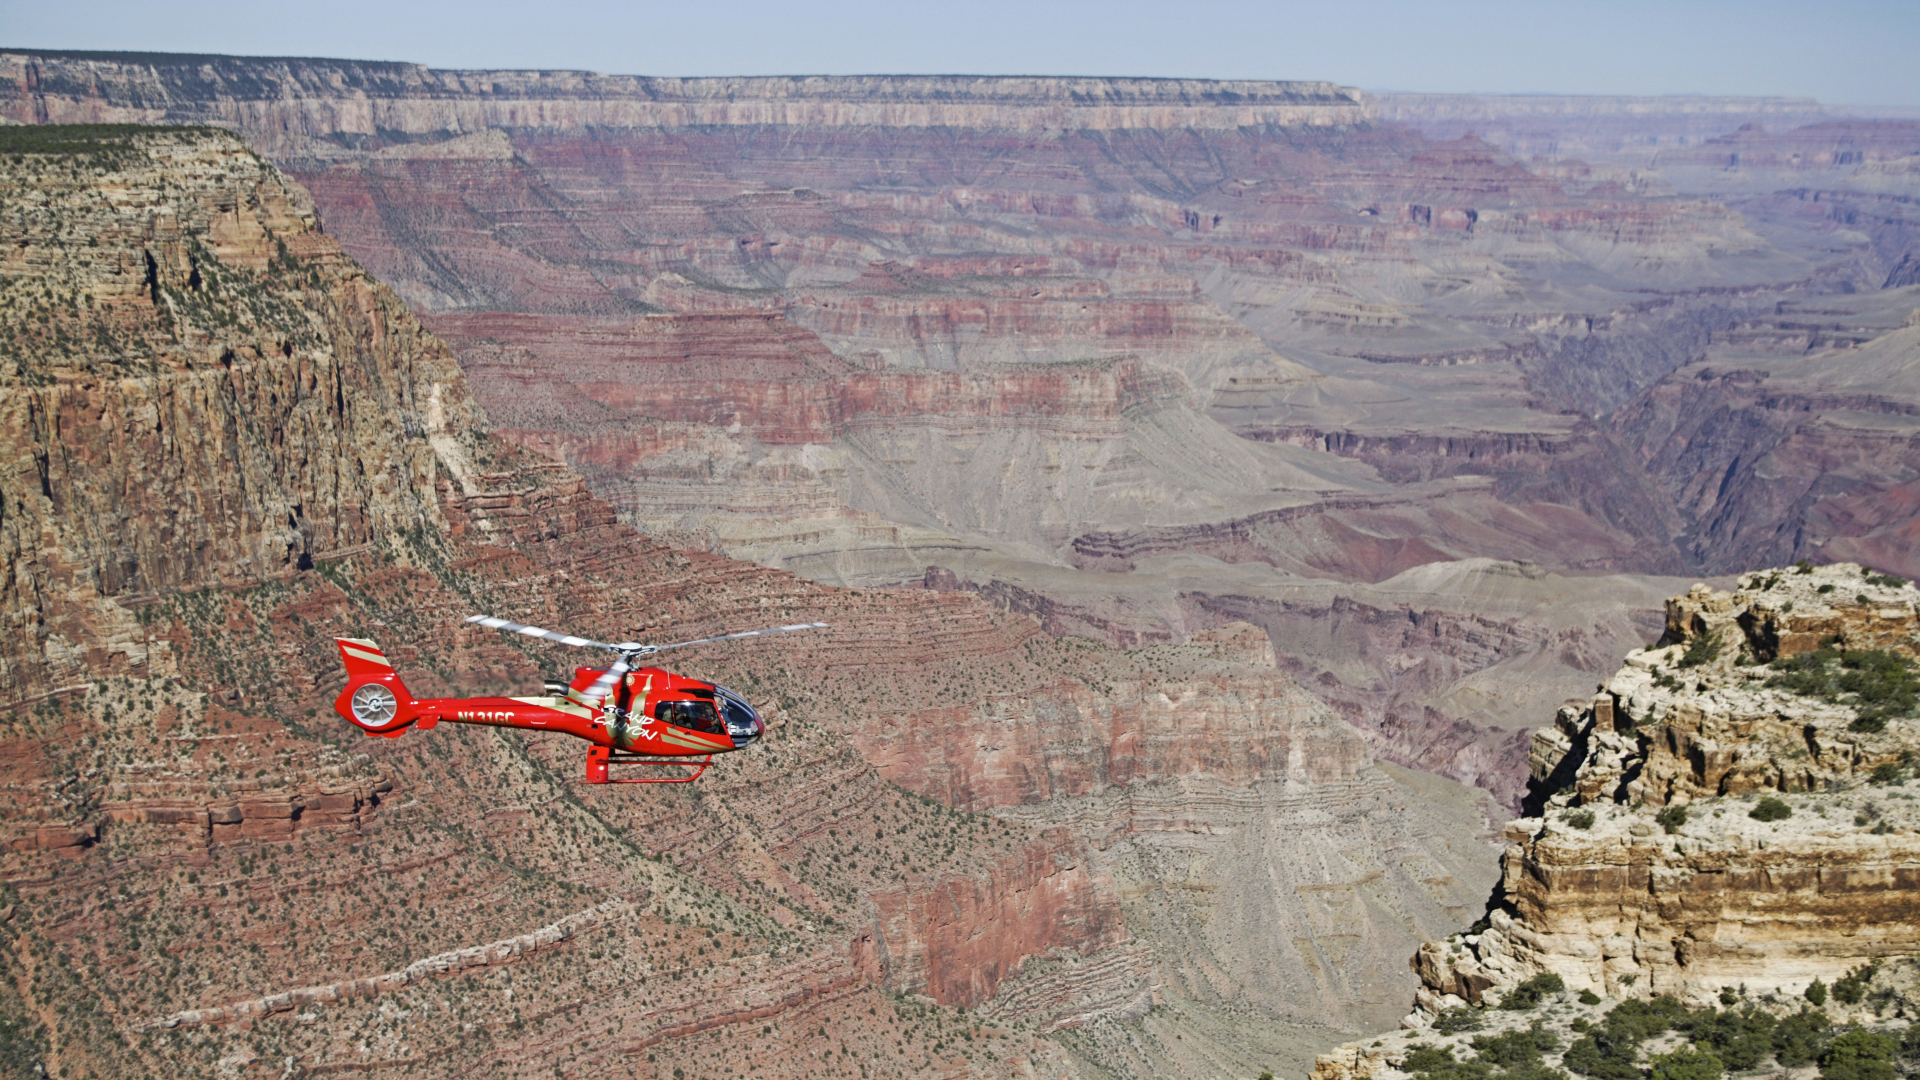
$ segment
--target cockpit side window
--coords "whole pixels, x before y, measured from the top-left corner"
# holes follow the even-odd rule
[[[657,719],[679,727],[711,734],[726,734],[726,730],[712,701],[662,701],[657,703],[654,714]]]

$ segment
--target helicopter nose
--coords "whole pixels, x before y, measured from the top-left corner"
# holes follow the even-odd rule
[[[729,736],[737,748],[742,748],[756,741],[765,731],[764,723],[756,711],[742,698],[728,690],[716,687],[723,720]]]

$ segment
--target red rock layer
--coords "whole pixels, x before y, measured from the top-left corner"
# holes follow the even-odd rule
[[[495,426],[550,451],[573,431],[605,436],[611,424],[639,431],[647,419],[689,422],[736,430],[773,445],[825,444],[852,430],[918,417],[950,417],[962,427],[1058,421],[1115,422],[1126,409],[1180,389],[1178,382],[1133,362],[957,372],[863,371],[836,358],[816,337],[773,313],[652,316],[624,323],[532,316],[438,316],[431,321],[436,331],[461,344],[478,400]]]
[[[135,630],[140,664],[122,675],[111,658],[72,661],[90,681],[15,708],[0,749],[9,952],[0,1005],[29,1021],[26,1050],[55,1071],[169,1076],[224,1059],[234,1071],[402,1069],[440,1075],[631,1071],[651,1077],[748,1061],[761,1074],[1009,1075],[1068,1071],[1058,1047],[950,1010],[984,1001],[1032,955],[1088,955],[1129,941],[1117,895],[1080,833],[985,818],[937,799],[982,807],[1131,782],[1230,772],[1232,783],[1349,775],[1365,760],[1357,739],[1276,676],[1261,634],[1247,630],[1151,662],[1046,637],[1034,624],[958,592],[845,592],[709,554],[672,552],[621,526],[573,472],[477,434],[463,389],[419,358],[445,357],[390,294],[365,282],[346,294],[363,317],[330,344],[360,382],[320,377],[305,344],[202,370],[186,363],[140,376],[165,389],[197,381],[265,387],[265,404],[210,405],[167,441],[115,449],[142,411],[105,396],[96,422],[26,442],[27,461],[57,454],[135,473],[170,447],[256,422],[276,464],[238,453],[223,467],[183,473],[174,516],[77,521],[24,469],[8,474],[5,507],[36,507],[41,528],[8,557],[8,581],[60,587],[43,569],[96,531],[132,555],[115,591],[78,597]],[[332,637],[374,636],[421,695],[523,691],[579,662],[580,654],[466,625],[475,608],[613,638],[679,636],[820,618],[832,631],[682,657],[679,668],[729,684],[767,708],[772,733],[689,788],[577,787],[579,746],[452,724],[390,740],[354,736],[329,709],[342,684]],[[160,286],[204,348],[270,326],[326,326],[351,263],[290,269],[267,232],[213,255],[218,226],[176,211],[190,257],[184,286]],[[246,544],[208,545],[190,565],[204,577],[161,578],[169,521],[221,535],[245,515],[219,493],[301,490],[372,460],[364,487],[344,486],[342,519],[382,525],[356,549],[310,549],[311,564],[262,564]],[[164,204],[242,208],[269,172],[224,135],[109,139],[135,166],[83,173],[72,204],[85,208],[88,183]],[[83,385],[100,353],[66,354],[54,334],[12,377]],[[1007,756],[978,737],[1011,724],[1055,785],[948,778],[1009,776]],[[941,760],[868,763],[855,746],[905,722]],[[108,265],[139,266],[139,238],[102,232],[88,249]],[[299,439],[303,407],[334,418],[341,447]],[[50,287],[32,263],[13,280],[27,296]],[[71,184],[59,162],[10,174]],[[964,378],[925,376],[940,393],[980,392]],[[1089,407],[1114,397],[1111,372]],[[6,385],[9,401],[46,391]],[[35,615],[15,598],[8,619]]]
[[[962,1006],[982,999],[1033,950],[1094,950],[1124,938],[1110,886],[1089,871],[1073,836],[994,824],[904,795],[808,716],[842,717],[840,668],[913,702],[930,678],[1016,647],[1036,632],[957,595],[848,595],[712,556],[679,557],[618,525],[572,474],[477,437],[458,373],[395,299],[338,258],[297,263],[312,222],[273,211],[279,180],[228,137],[199,133],[107,143],[133,165],[74,178],[60,158],[13,164],[9,185],[40,185],[77,208],[11,250],[45,253],[13,268],[10,293],[38,296],[62,271],[101,291],[93,306],[153,321],[152,289],[188,320],[149,336],[154,360],[135,380],[104,380],[54,332],[17,360],[4,400],[34,408],[104,385],[91,422],[17,431],[23,460],[98,464],[9,474],[10,530],[6,579],[131,626],[137,665],[81,651],[67,662],[90,683],[64,691],[28,665],[14,666],[15,688],[44,694],[16,711],[0,754],[11,763],[0,819],[13,940],[25,942],[0,989],[12,1014],[32,1016],[31,1051],[56,1070],[175,1075],[206,1045],[244,1065],[289,1056],[317,1070],[374,1062],[452,1074],[650,1055],[648,1073],[671,1071],[659,1049],[764,1020],[840,1032],[839,1053],[877,1060],[882,1031],[922,1052],[908,1074],[960,1064],[949,1037],[898,1038],[911,1013],[923,1031],[952,1021],[879,995],[877,986],[933,993]],[[459,621],[476,604],[623,636],[646,625],[664,633],[731,620],[788,622],[810,609],[864,629],[820,651],[781,645],[724,674],[782,721],[766,746],[715,785],[636,800],[636,788],[572,791],[575,750],[456,728],[339,746],[332,634],[379,636],[419,693],[523,689],[577,656],[537,658]],[[84,249],[53,237],[86,229],[92,191],[115,187],[169,208],[184,275],[140,289],[88,282],[81,270],[140,272],[143,237],[98,230]],[[257,557],[259,511],[298,492],[286,532],[299,539],[301,504],[356,530],[357,547],[302,545],[284,560]],[[570,997],[580,972],[620,1004],[597,1019],[624,1037],[581,1039]],[[52,572],[95,537],[122,559],[82,590]],[[165,510],[103,515],[67,493],[112,483],[131,501],[164,495]],[[368,1038],[386,993],[407,994],[423,1021]],[[761,1059],[772,1071],[804,1076],[809,1037],[796,1030]],[[143,405],[205,383],[210,389],[175,422]],[[1018,1035],[967,1028],[1011,1058],[1052,1053]],[[228,448],[197,469],[167,464],[205,441]],[[476,992],[494,1002],[466,1025],[424,1017],[460,1014]],[[95,641],[88,626],[69,618],[45,640]],[[235,206],[275,229],[228,235]],[[41,615],[16,595],[5,612],[16,625]],[[293,347],[238,351],[276,329]],[[885,894],[890,913],[876,922],[862,897]],[[899,937],[906,959],[889,960],[887,934]],[[200,351],[167,352],[176,336]]]

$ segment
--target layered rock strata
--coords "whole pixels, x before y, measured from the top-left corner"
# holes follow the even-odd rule
[[[1458,1032],[1429,1026],[1441,1013],[1501,1004],[1525,981],[1548,974],[1592,1005],[1667,994],[1698,1007],[1741,1003],[1788,1013],[1817,980],[1827,987],[1850,975],[1875,987],[1870,1005],[1859,994],[1835,1003],[1841,1020],[1872,1022],[1905,1007],[1910,970],[1884,962],[1909,955],[1920,943],[1920,914],[1912,900],[1920,875],[1920,811],[1906,788],[1916,748],[1911,688],[1899,691],[1920,651],[1920,591],[1905,581],[1845,563],[1744,574],[1731,593],[1700,586],[1667,602],[1667,632],[1660,645],[1628,653],[1626,665],[1588,703],[1561,708],[1555,725],[1534,734],[1531,757],[1536,815],[1509,823],[1502,878],[1485,917],[1471,929],[1423,945],[1411,961],[1423,984],[1400,1034],[1347,1045],[1321,1057],[1313,1074],[1320,1079],[1403,1076],[1409,1051]],[[1837,672],[1882,671],[1891,682],[1835,681],[1804,691],[1782,681],[1828,664]],[[1510,1026],[1496,1010],[1467,1026],[1489,1031]]]
[[[886,1075],[1150,1075],[1200,1041],[1237,1062],[1301,1060],[1337,1025],[1405,992],[1405,973],[1378,960],[1459,919],[1488,873],[1480,802],[1373,768],[1360,738],[1278,672],[1264,634],[1246,625],[1137,656],[1043,634],[1037,624],[958,591],[853,592],[639,537],[565,467],[488,437],[437,345],[390,294],[331,251],[308,217],[269,214],[261,191],[300,195],[227,135],[92,128],[22,145],[5,190],[33,259],[14,269],[8,293],[26,306],[3,400],[34,403],[93,391],[91,422],[30,429],[1,493],[14,537],[6,578],[136,631],[137,654],[74,650],[70,674],[19,664],[23,693],[0,737],[5,925],[0,1008],[21,1019],[21,1051],[50,1070],[111,1075],[403,1069],[433,1075],[715,1071],[723,1064],[773,1076],[876,1068]],[[684,658],[680,668],[730,684],[767,708],[772,733],[689,789],[577,788],[578,746],[462,726],[338,746],[336,635],[376,636],[418,694],[508,693],[571,669],[580,655],[476,630],[461,620],[478,608],[618,640],[821,619],[833,633]],[[1275,888],[1262,869],[1294,860],[1300,823],[1332,818],[1352,844],[1425,821],[1396,844],[1447,851],[1429,872],[1326,851]],[[86,297],[62,275],[141,273],[148,233],[123,226],[121,205],[139,221],[177,221],[185,278]],[[1196,791],[1224,807],[1207,825],[1230,855],[1125,859],[1133,831],[1184,852]],[[288,508],[298,537],[302,499],[360,539],[292,548],[265,541]],[[1308,996],[1261,977],[1273,927],[1299,924],[1289,971],[1322,971]],[[1207,937],[1205,894],[1226,889],[1262,926]],[[144,517],[63,509],[68,490],[142,506]],[[127,406],[209,385],[180,415]],[[1102,847],[1075,821],[1084,800],[1102,800]],[[80,463],[53,488],[30,463],[55,458]],[[121,561],[73,568],[96,535]],[[30,626],[39,601],[15,593],[5,615]],[[1001,743],[1030,748],[1045,769],[1021,772]],[[73,643],[97,640],[72,618],[57,624]]]
[[[1699,587],[1668,602],[1667,644],[1635,652],[1589,705],[1561,709],[1556,725],[1534,736],[1531,765],[1544,814],[1509,824],[1503,885],[1482,929],[1424,946],[1414,962],[1426,986],[1420,1003],[1432,1011],[1456,998],[1479,1004],[1487,994],[1544,971],[1560,975],[1570,987],[1611,994],[1666,994],[1704,1001],[1728,985],[1797,994],[1816,978],[1830,982],[1863,962],[1911,952],[1920,933],[1911,896],[1920,874],[1919,812],[1895,781],[1914,757],[1914,721],[1898,712],[1889,720],[1860,719],[1871,706],[1850,691],[1823,700],[1780,686],[1781,664],[1809,656],[1850,658],[1856,666],[1883,652],[1909,663],[1920,651],[1920,593],[1911,585],[1846,563],[1745,575],[1730,594]]]
[[[1341,125],[1370,121],[1372,108],[1358,91],[1326,82],[899,76],[755,78],[652,78],[569,71],[449,71],[417,64],[293,58],[268,59],[42,51],[0,52],[0,77],[15,86],[12,120],[29,123],[125,122],[212,123],[245,128],[277,127],[291,136],[478,131],[505,125],[553,128],[806,125],[813,126],[987,127],[1034,131],[1068,126],[1099,130]],[[413,102],[433,102],[424,113]]]
[[[1022,79],[649,80],[568,73],[441,72],[406,64],[20,53],[0,97],[19,119],[195,117],[232,126],[303,179],[346,248],[423,312],[459,353],[478,400],[510,438],[577,469],[628,523],[669,540],[851,586],[953,582],[1116,644],[1175,640],[1235,609],[1265,625],[1307,625],[1277,594],[1307,591],[1370,608],[1366,589],[1422,567],[1497,557],[1565,574],[1716,572],[1765,560],[1853,558],[1900,570],[1914,468],[1897,408],[1864,420],[1844,396],[1721,395],[1701,408],[1689,365],[1790,303],[1903,280],[1904,239],[1898,158],[1834,167],[1878,170],[1873,204],[1692,199],[1614,165],[1527,162],[1456,130],[1442,140],[1381,124],[1356,95],[1317,85]],[[1519,781],[1512,710],[1496,716],[1448,688],[1410,695],[1395,658],[1315,685],[1387,753],[1510,793]],[[1778,126],[1801,102],[1677,102],[1505,102],[1533,124],[1590,115],[1627,139],[1635,117],[1703,132],[1747,110]],[[1545,691],[1508,673],[1533,666],[1538,643],[1505,631],[1432,654],[1502,700]],[[1313,669],[1335,641],[1301,631],[1281,649],[1291,670]],[[1459,626],[1474,620],[1461,597],[1439,594],[1409,606]],[[1572,648],[1556,675],[1601,678],[1607,652]],[[1609,620],[1609,640],[1653,609]]]

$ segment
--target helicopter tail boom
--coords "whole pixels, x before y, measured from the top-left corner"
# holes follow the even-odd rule
[[[417,703],[377,644],[367,639],[335,638],[348,674],[347,685],[335,702],[335,711],[370,735],[397,737],[418,718]]]

